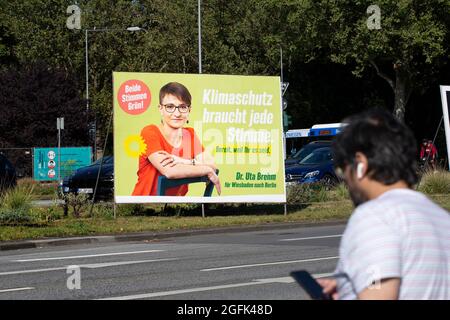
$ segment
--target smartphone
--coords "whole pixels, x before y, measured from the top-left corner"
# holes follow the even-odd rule
[[[307,293],[313,300],[332,300],[331,296],[327,294],[323,293],[323,289],[317,281],[312,277],[310,273],[304,270],[294,271],[290,273],[290,274]]]

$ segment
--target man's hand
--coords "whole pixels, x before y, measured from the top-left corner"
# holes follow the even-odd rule
[[[322,286],[323,290],[324,293],[329,295],[331,296],[333,300],[338,300],[337,286],[337,282],[335,279],[331,278],[320,278],[322,279],[317,279],[317,282]]]

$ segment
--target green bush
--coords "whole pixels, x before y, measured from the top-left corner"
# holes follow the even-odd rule
[[[63,218],[63,211],[61,207],[55,204],[53,206],[49,207],[36,207],[32,209],[33,214],[36,215],[41,223],[49,223]]]
[[[312,202],[325,202],[330,200],[330,189],[329,191],[330,186],[326,185],[328,186],[320,187],[313,193],[314,197],[313,196]]]
[[[339,183],[341,184],[337,184],[334,188],[329,191],[329,195],[328,200],[337,201],[346,200],[350,198],[348,190],[345,184],[343,183]]]
[[[320,183],[306,183],[302,184],[291,185],[287,186],[287,203],[289,204],[306,203],[322,201],[327,201],[327,186]]]
[[[89,207],[91,203],[89,200],[89,196],[86,194],[80,194],[68,193],[63,196],[63,198],[67,207],[67,209],[71,209],[72,213],[75,218],[80,218],[82,214],[86,212]]]
[[[421,179],[417,187],[418,191],[428,194],[450,194],[450,172],[441,170],[439,171],[428,171],[422,175]]]
[[[114,204],[110,203],[95,203],[92,212],[92,218],[103,218],[108,220],[114,218]]]
[[[122,205],[117,205],[117,209],[116,207],[118,217],[119,216],[140,216],[145,214],[146,210],[146,208],[141,204],[120,204]]]
[[[13,210],[17,210],[22,209],[26,211],[30,210],[32,206],[32,200],[33,186],[26,185],[22,186],[19,185],[14,188],[7,191],[2,195],[0,197],[0,207]]]
[[[317,183],[309,183],[287,186],[287,203],[289,204],[310,203],[315,202],[338,201],[350,199],[346,185],[342,183],[335,186],[331,186],[325,183],[319,182]]]
[[[4,208],[0,208],[0,225],[16,226],[17,225],[29,225],[37,223],[38,221],[35,216],[32,215],[31,211],[27,210],[23,208],[18,209]]]
[[[28,225],[41,223],[40,216],[33,211],[32,202],[32,196],[34,188],[33,184],[21,184],[12,189],[10,189],[0,196],[0,225]]]
[[[292,185],[286,186],[286,200],[288,204],[306,203],[310,202],[311,198],[311,189],[306,187],[304,184],[295,184],[297,185]]]

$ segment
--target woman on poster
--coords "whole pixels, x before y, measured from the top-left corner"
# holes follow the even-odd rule
[[[152,196],[157,195],[158,181],[159,176],[163,175],[169,179],[175,179],[207,176],[210,182],[214,184],[219,195],[221,191],[221,184],[216,172],[215,160],[206,151],[192,128],[184,126],[190,121],[188,120],[192,107],[191,102],[192,98],[190,93],[184,85],[176,82],[171,82],[161,87],[159,95],[159,111],[161,115],[161,125],[148,125],[142,129],[141,136],[146,145],[146,152],[139,157],[138,179],[133,191],[132,196]],[[188,184],[167,189],[165,196],[184,196],[188,191]]]

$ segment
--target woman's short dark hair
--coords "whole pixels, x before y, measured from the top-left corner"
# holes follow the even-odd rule
[[[362,153],[368,158],[368,174],[370,178],[386,185],[390,185],[402,180],[404,181],[411,187],[417,182],[416,163],[417,150],[416,141],[413,134],[409,128],[387,111],[382,109],[372,109],[351,117],[343,121],[346,125],[342,131],[335,138],[332,145],[335,166],[343,169],[348,165],[355,166],[355,155],[358,151]]]
[[[162,104],[162,101],[165,96],[169,94],[174,96],[176,97],[185,103],[189,105],[191,105],[191,100],[192,98],[190,93],[188,89],[183,85],[177,82],[170,82],[165,85],[160,89],[159,98],[159,103]]]

